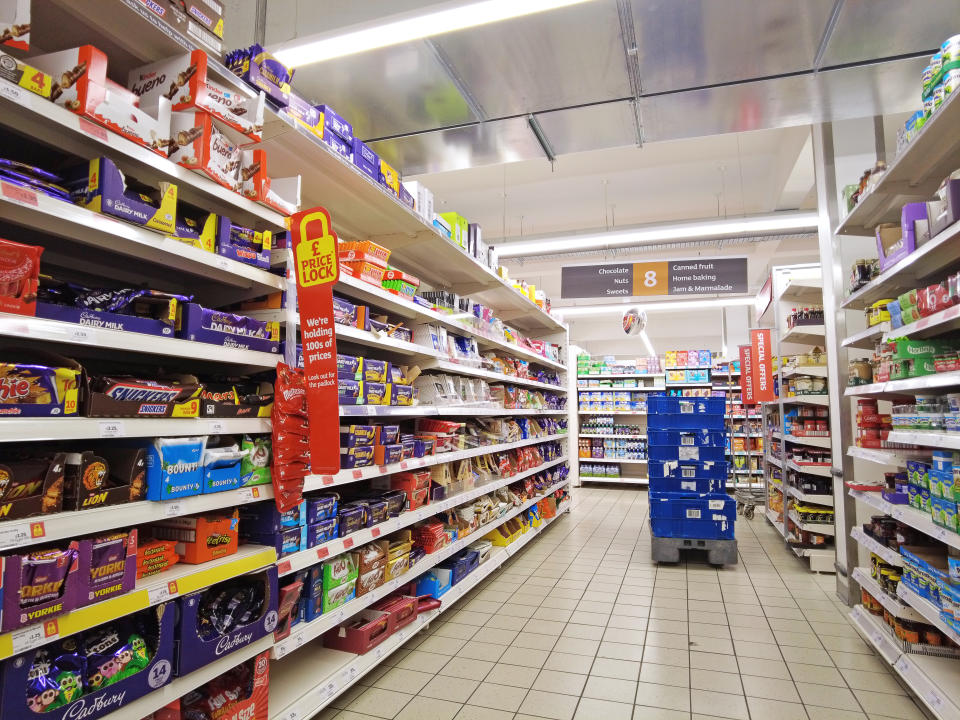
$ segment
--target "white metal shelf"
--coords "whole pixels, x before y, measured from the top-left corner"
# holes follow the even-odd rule
[[[865,492],[849,489],[850,496],[922,532],[952,547],[960,549],[960,535],[937,525],[933,521],[931,516],[908,505],[894,505],[883,499],[879,492]]]
[[[124,171],[153,186],[158,186],[160,182],[172,182],[177,185],[179,199],[227,216],[236,222],[279,230],[284,230],[284,218],[278,213],[220,185],[207,177],[178,165],[154,152],[4,79],[0,79],[0,117],[2,124],[58,149],[90,160],[106,153]]]
[[[884,222],[896,222],[900,220],[902,204],[915,200],[923,200],[931,197],[944,177],[954,170],[960,149],[960,140],[954,131],[960,122],[960,104],[951,95],[928,120],[919,132],[888,166],[871,191],[863,196],[835,230],[836,235],[873,235],[875,226]]]
[[[209,282],[243,289],[243,295],[252,297],[282,290],[285,284],[284,279],[266,270],[188,245],[167,235],[36,192],[30,201],[13,199],[0,194],[0,215],[5,221],[74,241],[90,249],[103,250],[124,255],[138,263],[151,262],[162,268],[181,270]]]
[[[8,337],[84,346],[97,349],[129,352],[206,361],[261,368],[275,367],[282,358],[281,354],[240,349],[201,342],[108,329],[21,315],[0,313],[0,335]]]
[[[788,513],[791,520],[804,531],[825,535],[833,536],[835,533],[834,525],[823,523],[806,523],[802,522],[798,514],[794,509],[790,509]]]
[[[885,321],[869,327],[844,339],[841,344],[842,347],[849,347],[869,350],[873,350],[875,346],[891,328],[891,321]]]
[[[823,346],[825,339],[825,329],[824,325],[797,325],[785,331],[780,339],[781,343],[801,344],[818,345]]]
[[[424,363],[421,369],[425,371],[435,370],[482,378],[494,382],[523,386],[551,392],[566,394],[567,390],[566,386],[560,385],[554,385],[534,380],[527,379],[487,370],[448,360],[434,360]]]
[[[940,608],[916,593],[903,582],[897,584],[897,596],[915,610],[918,616],[916,619],[921,619],[934,626],[954,643],[960,643],[960,634],[940,618]]]
[[[956,241],[960,233],[960,222],[947,228],[905,258],[846,298],[840,306],[846,309],[857,310],[866,309],[876,301],[897,296],[922,284],[921,279],[944,273],[945,269],[960,260],[960,247]]]
[[[899,567],[903,567],[903,559],[899,552],[887,546],[883,545],[873,538],[865,533],[862,528],[858,526],[854,526],[850,531],[850,535],[854,540],[874,554],[880,557],[888,564]]]
[[[889,433],[888,442],[912,445],[928,446],[939,448],[960,449],[960,433],[951,433],[930,431],[898,430],[894,430]]]
[[[920,319],[914,322],[895,329],[888,329],[883,336],[883,343],[899,338],[923,339],[942,335],[960,329],[960,305],[955,305],[932,315]]]
[[[649,460],[643,459],[606,458],[580,458],[581,462],[594,463],[606,463],[629,464],[647,465]]]
[[[829,407],[829,395],[801,395],[787,396],[782,399],[785,404],[793,404],[825,407]]]
[[[785,484],[786,493],[803,502],[833,507],[833,496],[824,494],[809,494],[790,484]]]
[[[583,415],[589,415],[593,416],[598,415],[618,415],[641,416],[647,415],[647,411],[617,410],[578,410],[578,414]]]
[[[319,643],[310,643],[290,659],[274,661],[271,671],[271,720],[287,720],[312,717],[323,710],[333,699],[347,690],[405,642],[470,592],[534,538],[544,532],[560,515],[559,511],[557,517],[547,519],[537,528],[532,528],[518,540],[505,547],[495,547],[487,560],[442,596],[440,608],[420,614],[414,622],[394,634],[366,654],[360,655],[325,648]]]
[[[870,462],[898,467],[906,467],[906,458],[892,450],[875,449],[850,446],[848,449],[847,454],[852,457]]]
[[[851,621],[860,634],[864,636],[877,652],[889,665],[893,665],[901,656],[902,652],[890,628],[880,619],[858,604],[853,609],[850,614]]]
[[[765,461],[778,467],[783,469],[783,461],[771,454],[768,453],[764,455]]]
[[[933,389],[948,388],[960,386],[960,371],[951,371],[912,378],[848,387],[845,391],[845,395],[850,396],[873,395],[906,395]]]
[[[787,283],[779,297],[780,301],[791,301],[802,302],[813,301],[822,302],[823,290],[821,285],[812,284],[808,279],[788,279]]]
[[[625,477],[609,478],[603,478],[591,476],[585,476],[581,475],[580,478],[581,483],[586,482],[604,483],[630,485],[648,486],[649,482],[648,478]]]
[[[215,434],[248,434],[269,433],[271,429],[270,418],[115,418],[58,417],[14,418],[0,418],[0,443],[18,442],[115,438],[188,436]]]
[[[661,378],[665,377],[665,373],[659,373],[637,374],[578,374],[577,379],[630,379],[653,378]]]
[[[708,381],[709,382],[673,382],[667,381],[665,384],[665,389],[680,388],[688,388],[705,387],[712,388],[712,383]]]
[[[787,459],[787,468],[796,472],[828,478],[832,477],[832,467],[829,465],[804,465],[798,464],[792,460]]]
[[[657,386],[625,387],[595,386],[587,386],[577,385],[578,392],[598,391],[621,392],[625,391],[636,392],[661,392],[667,389],[665,385]]]
[[[782,537],[785,533],[782,520],[779,518],[778,513],[767,507],[765,507],[765,515],[767,519]]]
[[[492,407],[418,405],[408,406],[358,405],[354,406],[341,405],[339,411],[340,417],[395,417],[452,416],[506,416],[510,415],[521,416],[554,416],[567,415],[569,411],[563,410],[541,409],[515,409]]]
[[[359,598],[349,601],[339,608],[323,615],[312,621],[296,625],[290,635],[274,644],[272,654],[275,659],[281,659],[310,641],[338,625],[346,619],[393,592],[402,584],[404,585],[512,518],[569,483],[569,478],[552,486],[544,493],[528,500],[503,515],[439,551],[428,555],[416,564],[413,569]]]
[[[0,660],[13,656],[134,613],[177,597],[197,591],[228,579],[272,565],[276,559],[275,548],[256,545],[241,545],[234,554],[197,565],[178,563],[163,572],[145,579],[137,580],[135,588],[130,592],[58,615],[53,632],[47,631],[45,622],[41,622],[0,635]]]
[[[799,436],[782,433],[778,431],[774,431],[770,434],[775,438],[788,442],[822,448],[830,449],[830,436]]]
[[[358,547],[379,537],[413,525],[446,510],[459,505],[565,462],[568,458],[564,456],[507,478],[500,478],[495,481],[469,490],[438,502],[431,503],[415,510],[402,513],[397,517],[374,526],[283,557],[278,564],[280,574],[283,575],[310,567],[318,562],[341,554],[354,547]],[[317,488],[310,484],[310,479],[318,476],[309,476],[303,491],[307,492]]]
[[[616,439],[647,439],[647,434],[627,435],[603,434],[593,434],[581,432],[577,434],[579,438],[593,438]]]
[[[882,589],[877,581],[870,576],[870,572],[868,568],[855,567],[853,573],[853,579],[864,589],[868,592],[890,613],[895,617],[906,620],[915,621],[923,621],[923,617],[916,609],[896,598],[889,595]]]
[[[827,365],[795,365],[788,367],[781,368],[782,377],[787,378],[801,376],[820,377],[827,378]]]

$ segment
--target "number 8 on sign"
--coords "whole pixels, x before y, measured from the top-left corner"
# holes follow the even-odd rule
[[[657,275],[655,270],[650,270],[645,272],[644,279],[644,283],[645,287],[656,287],[657,283]]]

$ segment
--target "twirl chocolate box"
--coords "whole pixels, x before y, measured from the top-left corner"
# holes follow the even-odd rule
[[[260,142],[263,128],[264,96],[261,92],[247,94],[230,89],[216,82],[208,73],[208,56],[203,50],[194,50],[190,54],[177,56],[131,70],[128,76],[128,87],[143,100],[161,97],[170,101],[174,112],[186,111],[191,116],[194,110],[211,115],[237,132],[256,142]]]
[[[138,98],[136,94],[111,81],[107,76],[107,55],[91,45],[85,45],[78,48],[32,57],[29,62],[56,79],[50,91],[50,100],[73,112],[88,118],[161,155],[167,154],[165,148],[170,135],[171,105],[169,100],[160,94]]]

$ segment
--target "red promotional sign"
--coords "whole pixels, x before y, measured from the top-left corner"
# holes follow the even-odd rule
[[[753,373],[753,392],[756,403],[770,402],[776,399],[770,351],[771,339],[771,331],[767,329],[751,329],[751,341]]]
[[[315,474],[334,474],[340,471],[339,438],[339,412],[336,349],[333,307],[333,287],[339,276],[337,237],[333,230],[329,213],[322,206],[294,214],[290,219],[291,236],[297,287],[309,424],[310,456],[311,472]]]
[[[739,347],[741,370],[741,379],[742,399],[745,404],[752,405],[756,403],[754,392],[754,383],[751,345],[740,345]]]

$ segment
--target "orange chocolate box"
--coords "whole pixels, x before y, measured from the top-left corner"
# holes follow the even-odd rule
[[[235,507],[231,513],[210,513],[202,515],[165,519],[151,525],[153,535],[159,539],[176,541],[176,553],[181,556],[181,562],[188,564],[199,564],[231,555],[236,553],[238,548],[238,511]]]

